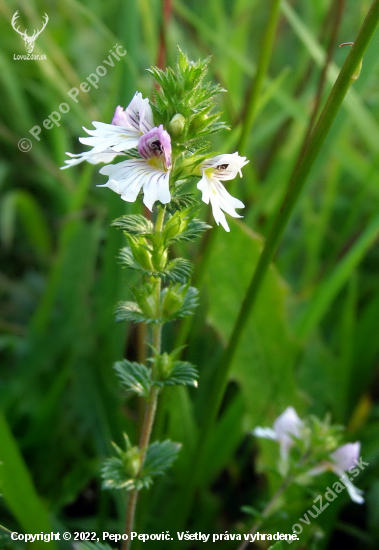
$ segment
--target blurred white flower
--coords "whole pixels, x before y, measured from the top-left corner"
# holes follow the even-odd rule
[[[138,142],[140,137],[150,131],[154,125],[152,111],[148,99],[143,99],[141,93],[137,92],[128,106],[124,111],[120,105],[116,109],[111,124],[93,121],[94,130],[83,129],[92,137],[78,138],[81,143],[92,146],[91,150],[83,153],[74,155],[70,153],[65,153],[72,158],[65,160],[66,166],[61,168],[64,169],[85,161],[95,164],[102,162],[109,163],[119,154],[130,149],[138,146]]]
[[[170,135],[161,126],[154,128],[140,138],[138,145],[138,149],[141,159],[131,159],[116,164],[104,166],[99,173],[110,176],[108,182],[100,187],[108,187],[120,195],[123,200],[130,202],[135,201],[141,189],[143,189],[144,195],[143,202],[149,210],[152,210],[154,203],[158,200],[164,204],[170,202],[171,198],[169,187],[169,178],[171,167],[171,144]]]
[[[273,429],[269,428],[256,427],[252,432],[255,436],[274,440],[279,442],[281,459],[282,463],[282,468],[286,470],[286,464],[288,460],[289,450],[294,443],[293,437],[299,438],[304,424],[297,414],[293,407],[289,407],[273,422]]]
[[[224,212],[234,217],[242,217],[234,210],[237,208],[243,208],[244,204],[239,200],[230,195],[222,184],[220,180],[230,180],[235,178],[238,172],[242,178],[241,168],[249,162],[245,157],[240,157],[237,152],[233,154],[219,155],[206,160],[200,166],[202,177],[198,183],[197,188],[202,191],[202,200],[207,204],[211,203],[212,211],[216,223],[222,225],[226,231],[230,231]]]
[[[352,483],[350,478],[345,472],[351,473],[350,470],[356,467],[360,454],[360,442],[353,443],[348,443],[337,448],[330,456],[330,460],[323,461],[308,472],[309,475],[318,475],[326,471],[330,471],[336,474],[343,482],[346,487],[351,498],[355,502],[361,504],[364,502],[363,491],[359,489]]]
[[[356,442],[343,445],[330,454],[330,460],[324,460],[307,472],[307,475],[315,476],[325,472],[330,471],[337,475],[346,487],[351,498],[355,502],[360,504],[364,502],[362,495],[363,491],[355,487],[348,474],[356,475],[360,471],[356,469],[360,455],[360,442]],[[282,475],[286,475],[288,468],[288,463],[289,449],[295,442],[293,438],[301,438],[301,433],[304,425],[293,407],[289,407],[274,421],[273,428],[256,427],[252,432],[255,436],[274,440],[279,442],[281,459],[280,468]]]

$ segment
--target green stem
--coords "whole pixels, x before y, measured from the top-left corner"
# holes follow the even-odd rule
[[[159,387],[153,386],[150,391],[149,397],[147,403],[139,443],[139,449],[141,450],[140,461],[141,462],[140,471],[141,473],[145,461],[146,455],[150,440],[156,412],[159,393]],[[125,532],[128,536],[126,540],[122,542],[122,550],[129,550],[131,545],[131,540],[130,536],[133,529],[135,514],[138,498],[138,490],[134,488],[129,494],[125,523]],[[155,323],[152,329],[152,345],[156,356],[161,353],[161,347],[162,323]],[[155,233],[161,233],[163,228],[165,209],[159,206],[155,226]],[[156,282],[155,295],[157,317],[160,317],[160,312],[161,280],[159,277]]]
[[[307,147],[292,173],[284,199],[274,220],[263,250],[255,270],[243,301],[229,341],[222,359],[217,370],[208,402],[208,410],[204,416],[195,455],[196,457],[195,466],[192,472],[192,482],[182,504],[182,520],[186,518],[190,512],[193,499],[198,488],[204,457],[204,442],[208,440],[209,434],[217,417],[220,405],[225,392],[232,362],[246,324],[250,316],[263,281],[282,235],[312,168],[347,92],[352,82],[352,78],[377,27],[379,20],[379,0],[374,1],[360,30],[354,45],[349,54],[332,89],[325,106],[309,139]]]
[[[281,0],[272,0],[269,19],[265,31],[263,38],[262,47],[255,77],[252,81],[248,96],[248,100],[244,119],[244,123],[238,145],[237,150],[244,155],[246,151],[246,147],[250,132],[252,126],[255,118],[260,97],[266,76],[272,51],[280,13],[280,6]]]
[[[150,392],[149,399],[147,404],[143,426],[139,443],[139,447],[141,450],[141,464],[140,471],[142,470],[148,448],[155,416],[157,405],[159,390],[155,385]],[[123,541],[122,550],[129,550],[131,544],[131,540],[130,536],[133,529],[135,514],[139,491],[135,489],[130,492],[127,507],[125,525],[125,532],[128,536],[127,540]]]
[[[255,522],[250,530],[248,534],[253,536],[258,530],[261,526],[264,520],[268,517],[275,506],[278,500],[284,492],[293,479],[293,475],[290,475],[284,480],[278,489],[268,503],[264,509],[261,515],[261,519]],[[237,550],[244,550],[250,544],[251,540],[243,540],[245,541],[238,546]]]
[[[158,210],[157,215],[155,226],[155,232],[157,233],[161,233],[163,228],[164,217],[165,213],[165,207],[158,206]]]
[[[336,45],[339,27],[341,22],[346,0],[337,0],[337,3],[332,3],[330,10],[330,18],[332,26],[324,64],[321,72],[313,105],[312,111],[304,137],[303,142],[299,156],[300,160],[303,153],[306,149],[308,141],[314,127],[314,123],[318,114],[326,81],[327,71],[332,60]]]
[[[292,482],[295,478],[295,473],[290,473],[283,481],[270,500],[265,507],[261,514],[261,519],[254,523],[252,527],[249,532],[249,535],[254,535],[258,530],[261,526],[265,519],[267,519],[275,507],[278,500],[282,495],[286,489]],[[297,468],[303,465],[306,461],[311,455],[311,449],[309,449],[299,460],[297,464]],[[245,540],[236,550],[244,550],[248,545],[252,541]]]

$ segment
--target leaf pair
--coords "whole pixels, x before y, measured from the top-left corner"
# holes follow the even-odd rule
[[[124,359],[115,363],[114,368],[121,383],[127,391],[147,398],[153,385],[161,387],[171,385],[189,385],[196,386],[198,373],[196,369],[191,363],[182,361],[166,361],[165,363],[169,365],[165,373],[163,368],[148,369],[145,365]],[[158,365],[161,355],[152,360]],[[155,377],[152,373],[158,371]],[[171,358],[165,354],[169,359]]]
[[[115,309],[116,322],[127,321],[150,323],[165,323],[194,314],[193,313],[198,304],[198,292],[196,288],[175,283],[161,291],[160,305],[160,314],[154,313],[150,303],[148,293],[144,293],[143,289],[135,293],[136,302],[130,301],[120,302]]]
[[[164,474],[172,465],[176,458],[181,447],[180,444],[167,440],[160,442],[157,441],[149,445],[147,449],[145,459],[141,470],[134,475],[130,475],[131,469],[129,464],[132,451],[141,452],[137,447],[132,447],[127,436],[125,434],[126,451],[124,451],[114,443],[113,445],[118,456],[107,459],[104,463],[102,469],[103,487],[106,489],[124,489],[130,491],[135,489],[139,491],[143,488],[149,488],[153,482],[153,478]]]

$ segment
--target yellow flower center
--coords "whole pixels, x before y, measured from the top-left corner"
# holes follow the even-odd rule
[[[161,160],[159,157],[152,157],[148,159],[147,163],[155,168],[160,169],[162,169],[163,168]]]

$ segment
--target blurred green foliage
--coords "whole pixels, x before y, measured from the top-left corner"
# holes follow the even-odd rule
[[[83,151],[77,139],[93,120],[109,122],[117,105],[127,106],[136,89],[151,97],[153,80],[146,70],[164,51],[168,65],[175,62],[177,43],[193,60],[211,55],[211,78],[229,91],[218,98],[225,123],[232,129],[213,136],[214,150],[234,152],[243,124],[247,92],[254,74],[270,3],[256,0],[173,0],[171,13],[165,23],[160,0],[90,1],[0,0],[1,27],[0,78],[2,90],[0,133],[2,154],[0,162],[0,346],[1,366],[0,403],[4,416],[0,431],[1,484],[0,523],[12,530],[26,530],[32,521],[36,532],[45,530],[49,518],[54,529],[123,532],[124,502],[116,494],[100,491],[99,463],[111,453],[111,439],[120,445],[125,431],[134,443],[140,417],[140,404],[119,393],[112,364],[123,357],[139,360],[141,335],[132,325],[114,324],[113,310],[116,303],[129,298],[134,279],[116,263],[118,250],[124,243],[122,234],[110,226],[111,220],[126,213],[142,213],[142,204],[124,204],[117,195],[95,186],[104,180],[91,165],[60,172],[65,151]],[[301,413],[332,414],[333,421],[347,425],[347,439],[362,441],[362,455],[369,466],[356,482],[366,493],[366,504],[359,508],[342,495],[316,522],[309,528],[307,549],[324,549],[342,545],[359,550],[378,548],[379,474],[379,335],[379,242],[379,193],[378,58],[379,36],[377,32],[363,61],[362,72],[345,101],[290,222],[239,345],[219,420],[209,440],[203,442],[207,455],[189,525],[194,532],[248,531],[251,518],[240,510],[244,504],[261,509],[279,482],[267,468],[275,462],[271,442],[255,442],[247,432],[257,424],[268,425],[290,404]],[[197,245],[176,244],[178,253],[188,254],[195,263],[194,284],[200,288],[200,307],[194,318],[166,329],[163,344],[188,342],[184,357],[200,368],[199,389],[169,388],[163,393],[155,429],[156,438],[179,441],[184,445],[169,477],[159,480],[149,495],[142,493],[136,529],[140,532],[176,531],[178,511],[191,481],[193,455],[212,380],[274,214],[283,195],[311,113],[331,29],[334,0],[283,0],[273,55],[245,152],[251,162],[244,170],[244,178],[230,183],[229,190],[246,204],[243,220],[231,223],[230,235],[214,226]],[[9,24],[16,9],[20,12],[19,24],[27,29],[39,28],[45,11],[50,21],[35,43],[34,55],[46,54],[46,61],[14,60],[14,55],[25,55],[24,42]],[[346,0],[337,36],[338,43],[354,39],[371,2]],[[128,51],[88,93],[80,92],[77,103],[66,94],[93,73],[117,44]],[[310,504],[299,490],[266,529],[288,531]],[[334,48],[322,98],[326,97],[347,52]],[[43,127],[43,122],[63,102],[71,108],[50,131]],[[21,152],[16,144],[25,136],[33,143],[30,152]],[[39,142],[29,132],[35,125],[42,127]]]

